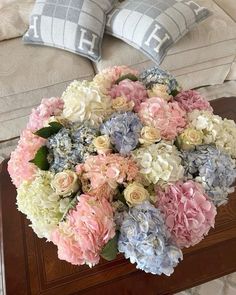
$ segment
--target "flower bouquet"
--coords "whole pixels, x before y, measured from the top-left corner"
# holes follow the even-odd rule
[[[123,65],[107,69],[96,75],[92,81],[75,81],[70,84],[60,98],[43,99],[39,107],[33,110],[26,128],[22,133],[16,150],[12,152],[8,167],[13,182],[17,188],[17,205],[19,210],[27,216],[35,233],[40,237],[52,242],[58,247],[58,257],[76,265],[86,264],[91,267],[99,263],[100,257],[111,261],[120,252],[140,269],[148,273],[171,275],[175,267],[183,257],[181,249],[192,246],[200,242],[214,225],[217,211],[216,207],[226,203],[236,177],[236,126],[235,121],[224,119],[214,114],[210,104],[196,90],[183,91],[172,75],[155,67],[139,73]]]

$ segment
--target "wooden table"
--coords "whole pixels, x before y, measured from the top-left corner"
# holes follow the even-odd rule
[[[29,226],[24,216],[16,210],[15,202],[16,198],[16,191],[10,180],[6,167],[6,162],[1,166],[0,177],[0,264],[5,274],[4,279],[6,295],[24,295],[28,294],[59,295],[75,294],[98,295],[134,295],[144,294],[148,295],[171,294],[194,286],[230,273],[236,271],[236,194],[231,195],[230,202],[225,206],[219,207],[215,229],[210,231],[209,236],[196,246],[184,251],[184,260],[180,263],[171,277],[150,275],[138,270],[121,256],[111,262],[102,261],[99,265],[92,269],[85,267],[76,267],[58,259],[55,246],[51,243],[46,243],[44,239],[38,239]],[[236,98],[228,98],[216,100],[212,104],[219,115],[236,120]]]

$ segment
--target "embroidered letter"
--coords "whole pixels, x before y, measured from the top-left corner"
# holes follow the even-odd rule
[[[106,26],[110,27],[111,25],[111,21],[114,15],[118,10],[119,9],[115,9],[112,13],[107,15],[107,19]]]
[[[196,14],[197,15],[198,15],[200,11],[205,9],[205,8],[200,6],[195,2],[191,0],[185,3],[190,6],[192,3],[195,7],[194,11]]]
[[[39,17],[37,16],[33,16],[33,25],[32,23],[29,27],[28,33],[27,31],[26,35],[29,36],[29,30],[31,30],[32,28],[33,32],[33,37],[35,38],[39,38],[39,36],[37,32],[37,22]]]
[[[94,34],[92,34],[93,38],[92,36],[92,41],[85,39],[85,37],[86,29],[85,31],[82,27],[80,30],[81,31],[81,35],[79,44],[78,48],[81,50],[84,50],[83,45],[84,44],[90,45],[90,50],[87,52],[90,54],[94,54],[94,49],[95,43],[97,36]]]
[[[162,40],[157,34],[156,36],[156,32],[160,29],[162,28],[160,27],[156,24],[155,23],[155,28],[152,32],[148,39],[145,41],[145,45],[150,46],[150,42],[152,39],[156,39],[154,40],[158,41],[158,46],[154,48],[154,52],[155,50],[158,54],[161,47],[166,41],[170,39],[169,35],[166,32],[164,37]]]

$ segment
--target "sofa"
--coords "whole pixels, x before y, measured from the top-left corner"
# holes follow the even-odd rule
[[[102,58],[98,63],[93,63],[87,59],[71,53],[58,49],[40,46],[23,45],[20,37],[6,40],[0,42],[0,159],[8,157],[18,141],[19,136],[26,123],[32,108],[38,105],[42,97],[60,96],[70,82],[76,79],[92,79],[97,72],[109,66],[125,64],[140,71],[155,64],[143,54],[122,41],[110,36],[105,36],[103,41]],[[200,4],[209,8],[214,13],[209,18],[193,29],[171,48],[160,67],[169,71],[176,76],[185,89],[195,88],[207,85],[219,85],[228,80],[236,82],[236,7],[235,0],[197,0]]]

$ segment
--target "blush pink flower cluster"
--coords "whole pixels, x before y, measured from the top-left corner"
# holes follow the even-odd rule
[[[209,103],[204,97],[200,95],[200,93],[194,90],[186,90],[188,91],[183,91],[178,94],[174,99],[179,103],[180,107],[184,109],[186,112],[190,112],[196,109],[199,110],[206,110],[212,112],[213,112],[213,110]]]
[[[131,74],[135,76],[138,76],[139,72],[126,66],[122,65],[123,66],[116,66],[109,68],[105,69],[98,74],[98,75],[102,75],[108,77],[106,78],[113,82],[111,83],[114,84],[120,77],[124,75]]]
[[[21,183],[25,180],[33,180],[36,172],[39,169],[35,165],[28,162],[33,159],[36,153],[41,146],[45,144],[46,140],[40,137],[36,136],[29,130],[25,129],[22,133],[16,149],[11,153],[11,157],[8,163],[8,170],[11,176],[13,182],[16,187],[19,187]]]
[[[157,190],[158,200],[157,207],[160,209],[164,216],[166,225],[170,232],[174,241],[180,248],[193,246],[202,240],[208,233],[211,227],[214,227],[216,213],[216,209],[213,203],[208,198],[201,185],[191,180],[185,182],[180,181],[174,184],[169,185],[163,190],[159,189]]]
[[[84,164],[77,165],[76,170],[77,173],[80,174],[82,173],[82,180],[90,180],[91,190],[101,190],[110,194],[111,190],[108,188],[104,189],[104,185],[108,185],[110,187],[115,190],[118,184],[120,184],[134,180],[138,174],[138,168],[134,161],[128,158],[123,157],[118,154],[109,154],[107,155],[103,155],[91,156],[87,158]],[[108,198],[111,196],[107,195],[106,197]]]
[[[81,265],[86,264],[91,267],[99,263],[101,250],[106,243],[115,236],[115,224],[113,218],[113,210],[109,202],[105,199],[100,199],[87,195],[81,195],[76,208],[70,211],[65,222],[59,223],[59,227],[52,234],[51,239],[58,248],[58,256],[61,260],[65,260],[75,265]]]
[[[128,79],[126,79],[122,81],[117,85],[113,85],[110,92],[111,97],[114,99],[121,96],[122,97],[126,98],[128,102],[133,100],[134,106],[134,111],[138,111],[140,106],[141,102],[145,101],[148,97],[147,91],[142,83],[138,81],[132,81]]]
[[[48,99],[44,98],[39,106],[35,109],[33,109],[31,114],[29,118],[29,122],[28,123],[27,128],[33,132],[37,131],[37,130],[42,128],[47,120],[52,116],[57,116],[61,114],[63,109],[64,103],[64,102],[61,98],[55,97],[53,97]]]
[[[160,131],[162,138],[168,140],[172,140],[183,130],[186,125],[186,112],[179,106],[177,102],[168,102],[161,98],[153,97],[140,104],[139,116],[143,124],[149,126],[156,128]]]

